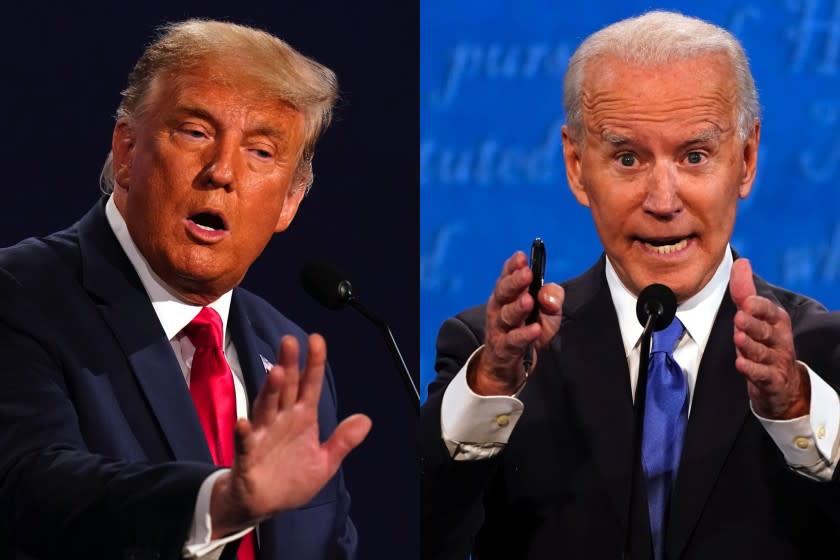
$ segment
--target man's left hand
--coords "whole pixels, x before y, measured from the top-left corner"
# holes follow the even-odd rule
[[[736,368],[746,378],[748,393],[754,412],[764,418],[776,420],[792,419],[809,414],[810,404],[810,384],[807,370],[796,362],[791,321],[787,312],[766,298],[757,295],[750,263],[745,259],[738,259],[733,264],[729,286],[732,299],[737,309],[734,319],[734,341],[736,349]]]

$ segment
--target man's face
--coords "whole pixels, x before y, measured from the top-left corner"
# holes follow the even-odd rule
[[[729,63],[721,55],[713,54],[653,67],[642,67],[610,57],[590,62],[583,84],[583,138],[572,138],[569,130],[563,127],[564,155],[570,188],[580,203],[591,209],[595,225],[606,252],[625,286],[635,294],[651,283],[663,283],[672,289],[681,303],[699,291],[710,280],[721,261],[734,225],[738,200],[748,195],[755,176],[759,129],[757,122],[746,142],[739,139],[736,128],[735,85]]]
[[[303,142],[303,115],[292,108],[260,94],[259,86],[246,78],[222,80],[203,68],[187,74],[161,80],[152,88],[148,108],[135,122],[119,121],[114,133],[115,203],[125,219],[131,236],[154,271],[185,301],[204,305],[237,285],[273,235],[289,226],[304,193],[293,184]]]

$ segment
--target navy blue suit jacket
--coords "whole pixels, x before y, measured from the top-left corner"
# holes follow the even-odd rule
[[[196,496],[202,481],[215,470],[187,387],[174,354],[139,279],[109,227],[101,202],[71,228],[40,239],[29,239],[0,252],[0,557],[177,558],[192,520]],[[349,500],[340,472],[308,505],[275,516],[258,527],[259,559],[292,558],[299,560],[354,557],[357,534],[348,516]],[[273,363],[281,336],[292,334],[298,338],[305,356],[305,333],[260,298],[238,287],[233,293],[228,328],[240,360],[249,398],[253,401],[266,375],[261,355]],[[328,369],[318,409],[322,440],[336,427],[336,403],[332,377]]]

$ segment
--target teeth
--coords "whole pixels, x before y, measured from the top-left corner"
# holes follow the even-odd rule
[[[217,229],[207,226],[194,222],[196,224],[195,225],[204,230],[213,232],[214,231]]]
[[[655,246],[649,243],[643,243],[647,248],[652,251],[659,254],[668,254],[673,253],[679,251],[683,249],[687,246],[688,239],[684,239],[674,244],[670,245]]]

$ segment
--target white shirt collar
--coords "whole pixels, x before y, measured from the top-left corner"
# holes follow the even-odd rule
[[[727,288],[733,261],[729,245],[727,245],[723,259],[710,281],[696,294],[678,306],[676,315],[683,324],[688,334],[698,345],[702,354],[708,339],[719,307]],[[605,274],[617,314],[626,357],[636,347],[640,340],[643,329],[636,316],[636,307],[637,297],[623,285],[607,256]]]
[[[201,312],[202,307],[186,303],[180,300],[159,276],[154,272],[138,249],[130,235],[125,222],[114,202],[112,195],[106,203],[105,211],[107,220],[120,245],[136,271],[149,297],[158,318],[168,339],[172,339]],[[223,340],[225,340],[227,322],[229,315],[232,291],[228,291],[215,301],[207,305],[219,313],[222,321],[223,331]]]

